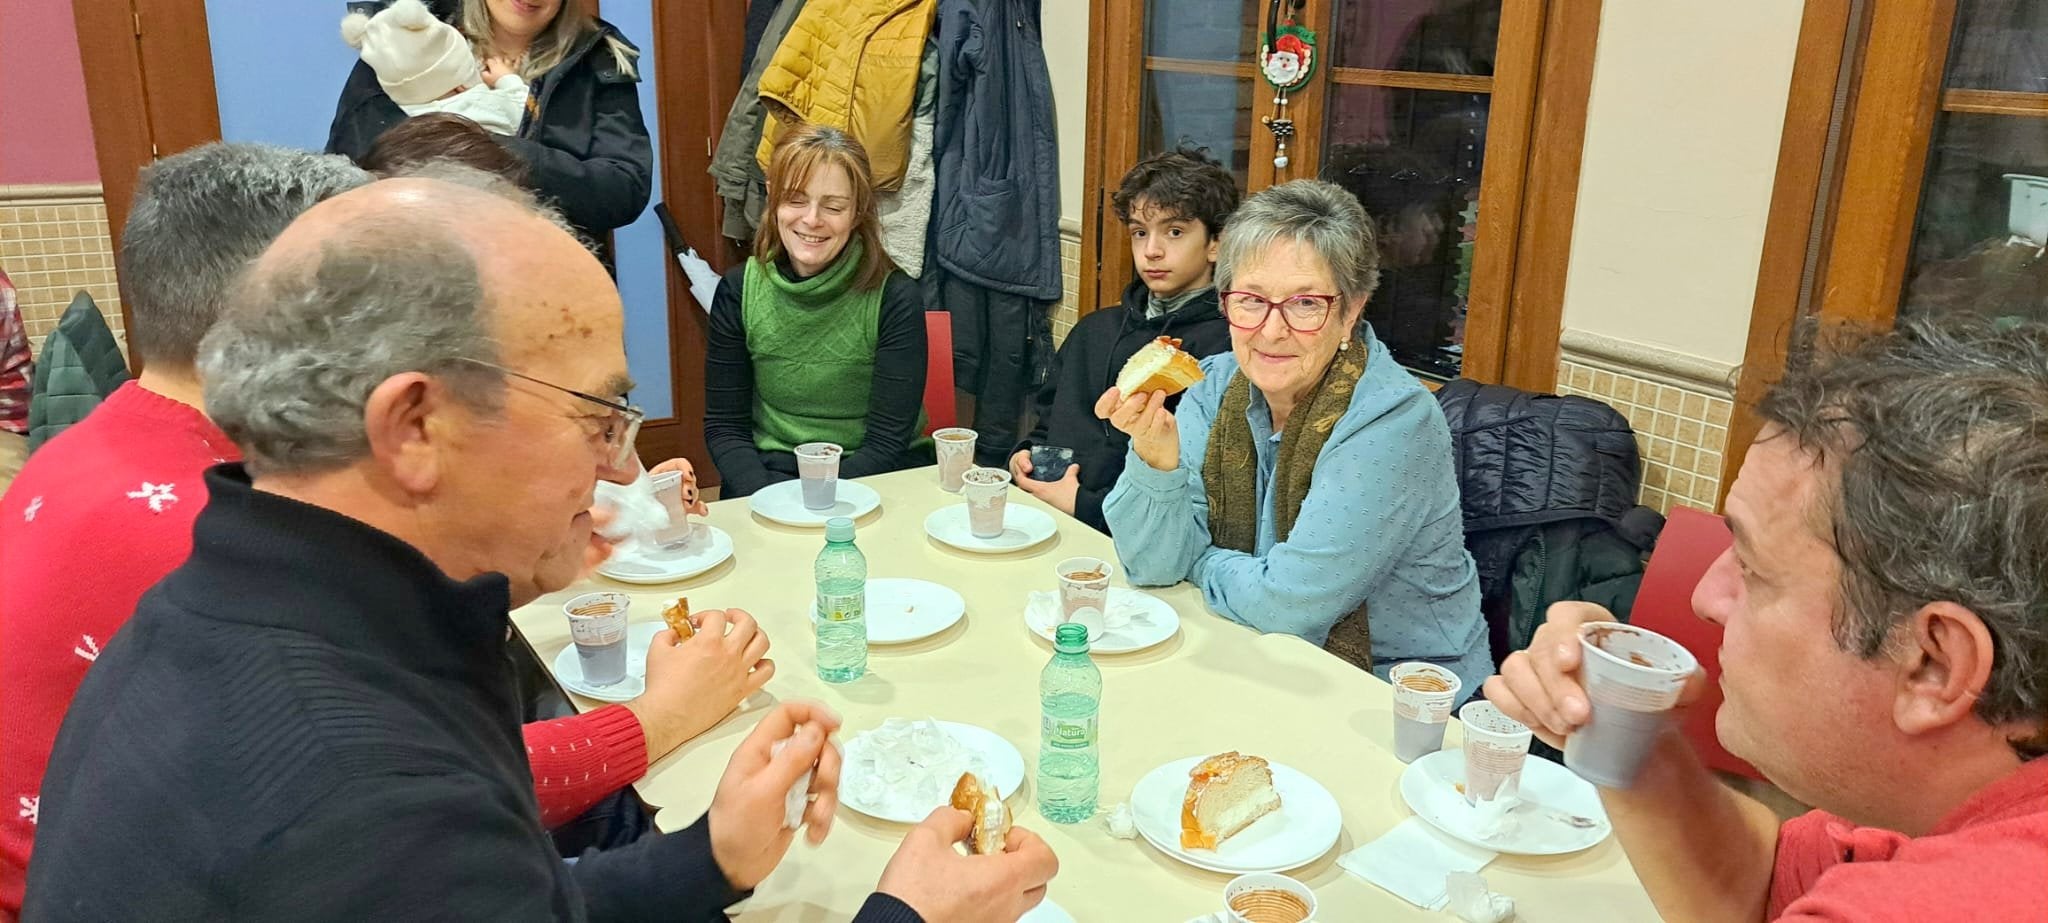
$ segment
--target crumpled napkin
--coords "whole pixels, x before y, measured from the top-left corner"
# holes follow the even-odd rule
[[[650,477],[643,467],[633,482],[623,485],[601,480],[596,485],[594,507],[611,512],[611,518],[597,531],[620,551],[628,550],[629,546],[654,547],[653,536],[671,525],[669,510],[656,497]]]
[[[1507,895],[1489,890],[1485,879],[1479,874],[1467,872],[1453,872],[1447,875],[1448,909],[1466,923],[1505,923],[1514,916],[1514,903]]]
[[[1447,875],[1456,872],[1477,872],[1498,854],[1453,840],[1438,833],[1420,818],[1410,817],[1384,835],[1340,857],[1337,863],[1346,870],[1422,909],[1442,910],[1448,902]]]

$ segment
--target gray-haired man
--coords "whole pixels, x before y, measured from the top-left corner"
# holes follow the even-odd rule
[[[2004,329],[1963,321],[1946,326],[1916,322],[1843,352],[1823,354],[1776,386],[1759,407],[1766,423],[1725,503],[1735,543],[1706,573],[1691,599],[1698,616],[1722,626],[1718,739],[1792,796],[1822,809],[1781,825],[1766,807],[1719,785],[1675,731],[1666,734],[1632,788],[1600,791],[1628,857],[1665,918],[1692,921],[1995,921],[2048,919],[2048,485],[2048,325],[2024,324]],[[1485,688],[1488,698],[1555,744],[1589,720],[1587,695],[1579,680],[1578,626],[1608,616],[1595,606],[1570,602],[1553,608],[1528,650],[1512,655]],[[1697,696],[1705,678],[1696,675],[1685,701]]]
[[[88,676],[52,757],[27,919],[222,918],[716,919],[779,863],[796,834],[784,827],[786,794],[805,771],[815,771],[808,838],[823,840],[836,807],[838,717],[819,706],[787,702],[762,719],[735,754],[703,820],[683,831],[560,862],[545,834],[531,792],[505,656],[509,608],[573,581],[582,570],[595,482],[634,474],[620,300],[603,267],[566,232],[500,196],[435,180],[392,179],[334,198],[294,222],[253,268],[201,353],[209,410],[243,448],[248,465],[209,472],[212,501],[196,525],[194,555],[141,602],[124,638]],[[951,845],[967,833],[966,816],[944,808],[911,834],[858,920],[1013,920],[1041,897],[1057,863],[1041,839],[1019,830],[1003,856],[959,856]]]

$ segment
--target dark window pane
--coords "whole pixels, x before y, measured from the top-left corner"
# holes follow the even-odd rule
[[[1363,86],[1331,85],[1322,177],[1352,190],[1375,220],[1380,236],[1382,267],[1380,284],[1366,310],[1375,332],[1404,366],[1432,375],[1454,377],[1460,373],[1489,96],[1478,94]]]
[[[1140,127],[1140,157],[1147,156],[1182,145],[1207,149],[1208,154],[1233,172],[1242,191],[1246,183],[1250,158],[1250,135],[1253,82],[1239,78],[1160,71],[1146,72]]]
[[[1343,0],[1333,15],[1333,34],[1320,39],[1332,62],[1341,67],[1473,75],[1492,75],[1502,0],[1428,0],[1422,3],[1379,0]]]
[[[2048,4],[2038,0],[1961,0],[1958,11],[1945,83],[1946,87],[2048,93]]]
[[[1217,61],[1251,61],[1257,48],[1257,24],[1265,4],[1252,0],[1148,0],[1145,15],[1145,55]]]
[[[1993,317],[2024,317],[2048,320],[2048,211],[2048,119],[1966,113],[1945,113],[1938,119],[1932,139],[1901,315],[1966,314]]]

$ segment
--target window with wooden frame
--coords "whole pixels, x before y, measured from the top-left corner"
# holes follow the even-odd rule
[[[1901,317],[1971,315],[2048,321],[2048,3],[2028,0],[1809,0],[1804,13],[1758,286],[1722,482],[1729,485],[1761,423],[1749,409],[1805,345],[1794,341],[1804,320],[1887,329]]]
[[[1124,172],[1145,156],[1183,145],[1206,148],[1251,191],[1291,179],[1323,177],[1357,193],[1382,230],[1382,283],[1367,309],[1376,333],[1403,364],[1427,380],[1466,376],[1547,392],[1555,383],[1559,318],[1600,3],[1570,0],[1093,0],[1081,298],[1082,311],[1117,303],[1133,271],[1127,236],[1109,203]],[[1291,21],[1314,29],[1319,60],[1307,85],[1287,96],[1284,109],[1253,63],[1272,26]],[[1284,159],[1269,119],[1291,119]]]

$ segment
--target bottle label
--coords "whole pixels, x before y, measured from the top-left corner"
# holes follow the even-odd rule
[[[864,617],[864,592],[849,594],[838,595],[830,594],[819,594],[817,598],[817,607],[822,620],[843,621]]]
[[[1041,717],[1041,739],[1047,746],[1059,749],[1081,749],[1093,746],[1097,741],[1097,717],[1092,715],[1084,718],[1065,718],[1047,714]]]

